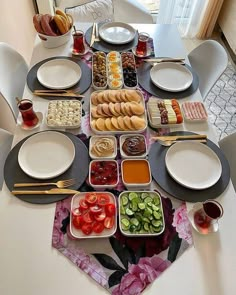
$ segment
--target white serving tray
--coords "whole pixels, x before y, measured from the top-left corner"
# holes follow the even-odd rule
[[[144,99],[142,94],[140,91],[136,90],[134,91],[138,92],[141,97],[141,101],[140,102],[144,107],[144,113],[141,117],[145,120],[145,124],[146,123],[144,128],[139,130],[125,130],[105,131],[100,131],[92,127],[91,123],[93,119],[92,117],[91,110],[94,105],[92,103],[90,97],[90,124],[91,128],[94,133],[103,135],[106,134],[124,134],[137,133],[141,133],[145,131],[147,127],[147,116]],[[104,90],[100,90],[98,91],[94,91],[98,93]],[[117,91],[119,91],[118,89]]]

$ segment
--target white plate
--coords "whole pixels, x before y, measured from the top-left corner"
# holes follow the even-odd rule
[[[40,83],[44,86],[51,89],[66,89],[71,87],[78,83],[80,79],[82,74],[80,66],[76,63],[70,60],[66,59],[54,59],[47,62],[40,66],[37,72],[37,77]]]
[[[61,133],[53,131],[47,131],[38,133],[32,136],[24,142],[19,151],[18,157],[18,161],[21,168],[26,174],[34,178],[41,179],[48,179],[59,176],[63,173],[70,167],[73,162],[75,155],[75,148],[73,143],[68,137]]]
[[[186,141],[182,142],[176,143],[169,148],[166,154],[165,161],[167,170],[172,178],[177,182],[185,187],[198,190],[204,189],[208,188],[212,186],[218,181],[220,177],[222,172],[222,168],[221,163],[217,155],[207,146],[201,143]]]
[[[115,44],[123,44],[131,42],[134,38],[136,33],[135,29],[131,26],[125,23],[119,22],[109,22],[111,23],[106,23],[102,25],[99,29],[99,34],[102,39],[108,43]]]
[[[192,74],[189,69],[188,69],[184,66],[176,63],[168,62],[162,62],[164,63],[155,64],[157,65],[153,66],[150,72],[150,76],[151,80],[155,85],[161,89],[172,92],[177,92],[185,90],[190,87],[193,81],[193,77]]]

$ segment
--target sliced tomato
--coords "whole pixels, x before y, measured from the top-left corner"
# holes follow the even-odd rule
[[[81,228],[84,222],[82,215],[77,215],[79,216],[74,216],[72,222],[74,227],[78,229],[82,229]]]
[[[92,224],[86,223],[82,225],[81,229],[84,234],[87,235],[91,234],[91,233],[93,229]]]
[[[109,229],[113,227],[114,225],[114,220],[115,222],[114,217],[109,217],[107,216],[104,221],[104,224],[105,228]]]
[[[80,199],[79,204],[79,208],[83,211],[88,209],[89,207],[85,200],[86,199]]]
[[[106,204],[110,203],[110,196],[108,194],[104,193],[105,194],[99,194],[98,197],[98,202],[97,204],[101,206],[105,206]]]
[[[94,219],[98,221],[103,221],[106,217],[106,216],[105,212],[102,212],[102,213],[94,215]]]
[[[72,211],[72,216],[77,216],[81,215],[80,209],[78,208],[74,208]]]
[[[82,216],[85,223],[92,223],[94,220],[91,214],[89,213],[91,212],[87,212],[82,215]]]
[[[95,193],[87,193],[85,196],[85,198],[86,202],[90,205],[96,204],[97,200],[97,194]]]
[[[89,209],[91,213],[96,214],[100,214],[102,212],[102,208],[100,206],[96,205],[91,207],[89,208],[91,209]]]
[[[111,217],[115,215],[116,208],[114,204],[112,203],[108,203],[110,204],[106,204],[105,207],[105,211],[107,216]]]
[[[93,225],[93,231],[96,233],[101,233],[104,229],[104,224],[101,222],[95,222]]]

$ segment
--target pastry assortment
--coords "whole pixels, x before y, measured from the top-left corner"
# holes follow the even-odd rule
[[[91,114],[91,126],[94,131],[114,131],[139,131],[145,129],[146,125],[145,112],[145,108],[143,103],[143,99],[141,93],[135,90],[128,90],[124,89],[122,90],[106,90],[98,92],[93,92],[91,96],[91,106],[90,110]]]
[[[147,104],[149,119],[152,126],[163,126],[168,125],[181,124],[183,121],[183,117],[180,108],[179,104],[176,99],[167,99],[161,100],[154,97],[151,97],[148,102]]]
[[[182,105],[182,109],[185,119],[192,121],[206,121],[208,117],[208,115],[205,108],[203,103],[201,102],[184,102]]]
[[[107,86],[107,76],[106,59],[106,55],[104,52],[98,51],[93,54],[92,69],[92,79],[93,87],[96,89],[105,89]]]
[[[122,73],[121,60],[120,53],[115,51],[112,51],[107,54],[107,60],[108,78],[109,76],[108,83],[108,87],[111,89],[118,89],[122,88],[123,84],[123,78]]]
[[[123,72],[124,86],[127,88],[135,88],[137,85],[137,77],[136,66],[134,57],[133,53],[129,52],[124,52],[122,53],[121,54],[122,66]]]
[[[73,19],[71,15],[65,13],[61,10],[56,8],[55,15],[45,14],[37,14],[33,16],[33,23],[35,28],[38,33],[43,34],[49,36],[58,36],[66,34],[71,28],[73,24]]]
[[[80,127],[81,123],[81,117],[82,109],[81,104],[79,101],[75,100],[55,100],[49,102],[46,117],[46,122],[49,127],[55,127],[76,128]]]
[[[93,159],[100,158],[115,158],[115,157],[117,153],[117,146],[116,148],[117,143],[116,138],[113,136],[111,136],[107,135],[109,136],[92,136],[90,139],[90,155]]]

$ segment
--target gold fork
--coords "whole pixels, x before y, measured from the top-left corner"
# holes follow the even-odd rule
[[[65,188],[70,186],[74,184],[75,184],[75,179],[67,179],[69,180],[64,180],[58,181],[55,183],[16,183],[15,182],[14,187],[27,187],[44,186],[54,185],[57,186],[59,188]]]
[[[75,87],[77,88],[69,89],[45,89],[39,90],[41,89],[34,90],[34,93],[78,93],[80,89],[80,87]]]

